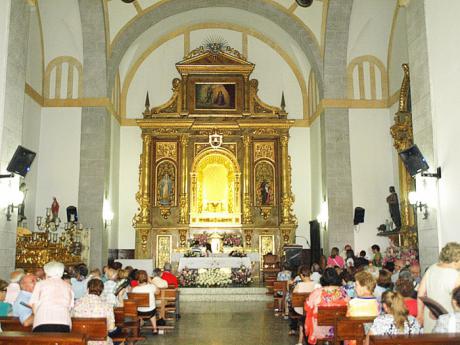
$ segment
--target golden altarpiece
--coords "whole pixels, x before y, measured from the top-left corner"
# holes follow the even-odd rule
[[[279,252],[283,244],[293,242],[297,222],[292,210],[294,199],[291,188],[290,158],[288,154],[289,130],[294,121],[287,119],[283,97],[280,108],[266,104],[257,96],[258,80],[249,78],[255,66],[237,51],[227,46],[223,47],[216,44],[196,49],[175,65],[181,77],[172,81],[172,97],[165,104],[151,108],[147,94],[143,119],[137,120],[137,125],[141,128],[143,145],[139,168],[139,190],[135,197],[140,207],[133,220],[136,236],[136,258],[156,258],[157,265],[173,260],[173,253],[185,252],[193,235],[203,233],[216,234],[228,232],[240,234],[243,240],[243,249],[247,252],[259,252],[260,256],[269,252]]]

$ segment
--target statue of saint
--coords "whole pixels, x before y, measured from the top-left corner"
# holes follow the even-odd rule
[[[399,206],[399,202],[397,194],[396,194],[394,186],[390,186],[389,189],[390,194],[386,199],[387,202],[389,207],[389,211],[393,222],[395,226],[395,230],[399,230],[400,229],[402,224],[401,221],[401,216]]]
[[[264,205],[270,205],[272,201],[270,187],[269,182],[265,180],[263,180],[260,185],[261,204]]]
[[[57,219],[59,216],[59,210],[60,206],[56,198],[57,197],[53,197],[53,202],[51,206],[52,217],[53,221]]]
[[[171,178],[168,173],[165,173],[160,181],[159,186],[158,184],[159,194],[159,201],[161,205],[168,206],[170,205],[170,200],[172,196],[172,182]]]

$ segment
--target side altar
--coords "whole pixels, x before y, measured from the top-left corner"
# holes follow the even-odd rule
[[[269,252],[279,253],[283,245],[293,242],[297,221],[292,210],[294,198],[291,188],[291,167],[288,152],[289,130],[294,121],[287,119],[283,95],[281,101],[281,107],[270,106],[258,97],[258,81],[249,77],[256,66],[234,49],[219,43],[212,43],[194,50],[175,66],[182,77],[172,80],[172,97],[163,105],[151,108],[147,93],[143,118],[136,122],[141,129],[143,145],[139,168],[139,190],[135,196],[140,208],[133,219],[133,226],[136,232],[136,259],[155,257],[157,267],[176,260],[177,254],[187,252],[191,241],[204,237],[224,239],[221,245],[215,244],[214,252],[229,252],[228,246],[235,245],[238,249],[258,258]],[[240,243],[225,242],[225,238],[240,238]]]

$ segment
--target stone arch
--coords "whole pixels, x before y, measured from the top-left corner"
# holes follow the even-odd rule
[[[190,0],[186,1],[180,0],[169,0],[161,3],[153,10],[145,11],[146,13],[131,23],[128,28],[119,34],[113,45],[111,50],[112,54],[108,61],[108,85],[112,85],[116,74],[116,71],[124,55],[130,46],[144,31],[168,17],[184,12],[195,9],[211,7],[226,7],[240,9],[262,16],[276,24],[280,27],[295,40],[308,59],[318,78],[319,87],[322,94],[322,62],[320,48],[315,37],[301,21],[297,20],[280,6],[263,0],[242,0],[238,1],[228,0]]]

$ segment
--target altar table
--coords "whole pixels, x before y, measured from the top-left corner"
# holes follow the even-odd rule
[[[204,269],[213,268],[238,268],[241,266],[251,269],[251,261],[249,257],[181,257],[179,261],[178,271],[180,271],[186,267],[190,269],[195,269],[206,268]]]

